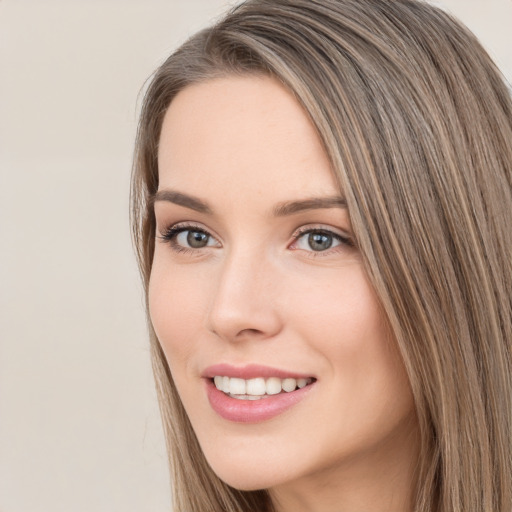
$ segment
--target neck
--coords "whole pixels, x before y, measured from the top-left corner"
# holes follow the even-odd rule
[[[367,452],[346,459],[342,462],[290,483],[283,484],[269,490],[276,512],[412,512],[414,508],[415,472],[417,467],[419,440],[415,423],[406,432],[402,431],[400,436],[385,441],[379,446],[370,448]]]

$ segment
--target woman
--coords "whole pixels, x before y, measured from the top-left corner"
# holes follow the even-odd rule
[[[132,193],[133,226],[147,298],[155,373],[172,471],[176,511],[422,511],[507,512],[512,509],[512,400],[511,365],[512,315],[512,234],[508,223],[512,213],[512,103],[503,78],[473,35],[443,11],[413,0],[248,0],[214,26],[192,37],[160,67],[147,90],[138,134]]]

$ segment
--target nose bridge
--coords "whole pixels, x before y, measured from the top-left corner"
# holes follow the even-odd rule
[[[274,276],[275,270],[265,255],[261,251],[238,248],[229,252],[222,263],[217,279],[217,285],[211,301],[209,316],[209,329],[220,337],[228,341],[234,341],[244,338],[251,337],[266,338],[275,335],[280,329],[279,316],[276,305],[276,289]]]

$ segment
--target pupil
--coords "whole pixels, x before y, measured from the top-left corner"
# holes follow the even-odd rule
[[[190,247],[195,248],[201,248],[206,246],[208,242],[208,235],[204,233],[200,232],[189,231],[187,237],[187,242]]]
[[[324,234],[318,233],[310,233],[308,238],[308,242],[311,248],[315,251],[322,251],[327,249],[331,247],[332,243],[332,236]]]

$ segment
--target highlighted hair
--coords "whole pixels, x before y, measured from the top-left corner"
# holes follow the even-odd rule
[[[353,227],[367,273],[386,314],[407,369],[416,404],[422,439],[415,508],[419,512],[511,512],[512,506],[512,101],[504,79],[472,33],[442,10],[415,0],[249,0],[231,11],[214,26],[193,36],[157,70],[146,93],[138,132],[132,184],[132,223],[142,277],[147,289],[154,247],[155,219],[149,199],[158,189],[157,151],[163,117],[174,96],[189,84],[235,74],[261,74],[275,77],[296,97],[315,125],[347,202]],[[272,511],[271,500],[265,491],[236,491],[219,480],[206,463],[175,388],[162,350],[150,325],[153,363],[172,471],[175,512]]]

